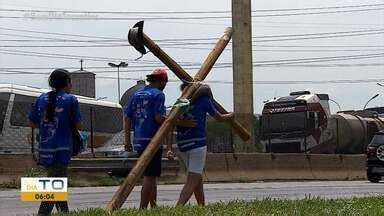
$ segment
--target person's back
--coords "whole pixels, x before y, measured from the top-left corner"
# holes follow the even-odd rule
[[[199,205],[205,205],[205,201],[203,188],[202,173],[205,165],[207,149],[206,142],[206,131],[205,126],[207,113],[217,120],[224,121],[228,121],[233,118],[233,114],[220,114],[215,108],[212,101],[212,95],[209,86],[205,85],[199,87],[199,88],[191,99],[191,103],[188,111],[182,115],[184,119],[192,119],[196,121],[197,126],[193,128],[177,127],[177,144],[180,151],[179,155],[183,162],[188,173],[186,182],[180,194],[178,205],[184,205],[190,198],[195,193],[196,200]],[[183,83],[181,86],[182,91],[189,83]],[[172,151],[168,151],[167,155],[173,155]]]
[[[149,84],[142,89],[136,92],[133,97],[131,103],[127,112],[127,116],[130,116],[133,124],[134,136],[133,143],[134,149],[140,151],[144,150],[151,139],[154,136],[160,125],[156,120],[156,114],[165,114],[165,110],[164,103],[165,97],[163,92]]]
[[[206,145],[206,132],[205,128],[206,118],[207,112],[212,116],[216,115],[216,111],[214,107],[210,97],[206,96],[202,96],[195,99],[191,105],[190,110],[183,115],[184,119],[192,119],[196,121],[197,126],[193,128],[177,127],[177,143],[179,148],[182,152],[197,148],[202,147]]]
[[[62,90],[55,92],[43,93],[36,101],[31,113],[30,118],[32,122],[37,123],[39,130],[40,137],[39,146],[39,162],[43,165],[48,165],[56,163],[68,164],[71,156],[73,143],[72,136],[72,119],[76,122],[80,121],[80,115],[78,109],[78,102],[76,97],[67,93]],[[55,106],[54,115],[52,121],[46,118],[48,103],[50,94],[55,94]]]

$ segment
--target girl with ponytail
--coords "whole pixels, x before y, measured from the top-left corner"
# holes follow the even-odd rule
[[[39,154],[39,164],[45,167],[48,172],[48,177],[67,177],[67,167],[71,158],[73,146],[72,135],[73,127],[79,128],[81,119],[79,109],[79,105],[76,97],[70,94],[71,84],[71,80],[69,72],[63,69],[56,69],[50,74],[48,82],[53,91],[47,93],[43,93],[35,102],[29,115],[29,119],[32,126],[39,129],[39,146],[38,150]],[[43,201],[40,206],[38,215],[50,215],[50,214],[55,204],[58,210],[64,212],[68,212],[68,206],[67,202],[49,202]]]

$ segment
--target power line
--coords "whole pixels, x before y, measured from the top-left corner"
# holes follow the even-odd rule
[[[325,38],[342,37],[355,36],[375,34],[384,34],[384,29],[369,29],[365,30],[346,31],[332,32],[321,32],[301,34],[270,35],[258,36],[251,37],[255,39],[266,38],[277,38],[279,39],[257,40],[253,40],[253,42],[265,42],[276,41],[297,40]],[[37,36],[4,33],[0,33],[0,35],[13,36],[31,38],[46,39],[44,40],[39,40],[39,42],[83,42],[102,43],[103,46],[94,46],[97,47],[109,47],[104,44],[112,45],[110,47],[125,46],[131,46],[127,44],[105,43],[103,42],[125,42],[125,39],[103,37],[99,36],[90,36],[80,35],[61,33],[57,33],[40,31],[36,31],[15,29],[4,28],[0,27],[0,29],[6,29],[12,31],[30,32],[39,33],[59,35],[73,36],[78,37],[85,37],[102,38],[105,40],[79,40]],[[185,45],[209,45],[215,42],[200,42],[203,41],[214,41],[218,38],[177,38],[175,39],[162,39],[154,40],[164,46]],[[187,41],[199,41],[197,42],[185,42]],[[9,41],[17,41],[15,40],[6,40]],[[29,42],[32,40],[24,40]],[[86,47],[92,47],[90,46],[83,46]],[[32,47],[34,45],[29,45]]]
[[[311,36],[324,35],[343,34],[359,33],[376,32],[380,32],[384,31],[384,29],[369,29],[365,30],[360,30],[348,31],[330,32],[321,32],[313,33],[299,34],[295,34],[277,35],[272,35],[256,36],[251,37],[253,38],[270,38],[289,37],[294,37]]]
[[[50,53],[34,52],[30,51],[12,50],[4,49],[0,49],[1,52],[2,50],[2,53],[6,52],[10,54],[14,53],[17,54],[24,54],[33,56],[38,55],[48,57],[62,58],[75,59],[81,59],[95,61],[134,61],[120,58],[116,58],[100,57],[95,57],[79,55],[72,55],[64,54]]]
[[[31,38],[39,39],[43,39],[46,41],[41,40],[40,42],[46,42],[44,41],[51,42],[73,42],[90,43],[109,44],[116,44],[111,42],[121,42],[121,40],[79,40],[69,39],[65,39],[50,37],[35,36],[27,35],[16,34],[4,33],[0,33],[0,35],[16,37]]]
[[[82,17],[68,16],[64,14],[61,16],[58,15],[54,16],[40,16],[31,14],[30,16],[26,15],[22,16],[0,16],[1,19],[24,19],[47,20],[96,20],[98,21],[103,20],[108,21],[108,20],[112,21],[125,20],[138,20],[142,19],[147,20],[196,20],[219,19],[231,19],[231,16],[204,16],[182,17]],[[252,15],[252,18],[269,17],[295,16],[309,15],[330,14],[348,13],[355,12],[362,12],[373,11],[384,10],[384,8],[373,8],[369,9],[365,9],[343,10],[327,11],[313,12],[291,13],[272,14],[258,15]]]
[[[384,79],[350,79],[344,80],[345,79],[341,80],[274,80],[250,81],[255,85],[283,85],[304,84],[352,84],[371,83],[384,82]],[[34,73],[23,71],[17,71],[19,72],[9,73],[0,73],[0,74],[7,75],[9,74],[14,75],[47,75],[47,73]],[[217,84],[233,84],[233,82],[231,81],[217,80],[208,80],[203,82],[206,82],[204,83]],[[96,79],[111,79],[116,80],[117,78],[118,77],[102,76],[96,76]],[[122,77],[119,79],[124,80],[129,80],[134,81],[142,79],[140,78]],[[182,82],[179,80],[172,80],[172,79],[168,81],[171,82]]]
[[[334,61],[338,61],[351,60],[360,59],[373,58],[384,57],[384,53],[371,53],[371,54],[351,55],[336,56],[320,57],[305,58],[295,59],[291,59],[273,60],[255,61],[254,64],[267,65],[271,64],[275,65],[282,64],[303,63],[323,62]]]
[[[36,33],[43,34],[55,35],[64,36],[80,37],[91,38],[103,39],[112,40],[123,40],[125,39],[112,37],[98,36],[88,35],[74,34],[62,33],[50,32],[42,31],[28,30],[18,29],[10,28],[0,27],[0,29],[11,31],[22,32]]]
[[[75,13],[98,14],[201,14],[224,13],[229,13],[232,12],[228,10],[222,11],[215,10],[205,11],[97,11],[75,10],[47,10],[25,9],[4,9],[3,7],[0,11],[15,12],[32,12],[39,13],[37,12],[58,13]],[[272,9],[264,9],[252,10],[252,12],[273,12],[290,11],[323,10],[336,9],[351,8],[372,7],[383,6],[383,3],[379,3],[377,4],[372,4],[354,5],[334,6],[318,7],[298,8],[294,8]]]
[[[293,11],[312,10],[322,10],[333,9],[352,8],[368,7],[372,7],[383,6],[384,4],[383,3],[379,3],[377,4],[373,4],[357,5],[353,5],[335,6],[317,7],[299,8],[294,8],[276,9],[266,9],[252,10],[252,12],[270,12],[289,11]]]
[[[265,65],[272,64],[281,64],[304,63],[322,62],[335,61],[342,61],[347,60],[362,59],[383,57],[384,53],[368,53],[370,54],[352,55],[332,56],[324,57],[302,58],[291,59],[269,60],[259,61],[255,61],[254,64],[261,64]],[[26,51],[16,50],[0,49],[1,53],[9,54],[13,55],[34,56],[52,58],[78,59],[83,59],[91,61],[128,61],[135,62],[134,60],[130,60],[118,58],[114,58],[96,57],[75,55],[71,55],[51,53],[47,53]],[[201,63],[181,62],[184,64],[199,64]],[[151,63],[158,63],[153,61],[144,61]],[[225,64],[230,64],[229,62]]]
[[[24,48],[22,47],[29,48],[56,48],[61,47],[66,48],[64,47],[71,48],[83,48],[87,47],[98,48],[111,48],[124,47],[128,47],[131,45],[127,44],[113,44],[109,45],[0,45],[0,47],[7,47]]]
[[[325,67],[325,68],[330,67],[369,67],[384,66],[384,63],[361,63],[359,64],[300,64],[294,65],[296,64],[282,65],[252,65],[255,67],[300,67],[307,68],[316,67],[320,68]]]
[[[352,84],[371,83],[384,82],[384,79],[351,79],[349,80],[320,80],[316,81],[312,80],[277,80],[267,81],[269,80],[261,81],[251,81],[252,84],[257,85],[284,85],[305,84]],[[215,80],[206,80],[208,81],[204,81],[204,83],[217,84],[231,84],[235,83],[231,81]],[[97,78],[104,79],[118,79],[115,77],[98,76]],[[127,78],[124,77],[119,79],[128,80],[139,80],[136,78]],[[182,82],[179,80],[170,80],[170,82]]]

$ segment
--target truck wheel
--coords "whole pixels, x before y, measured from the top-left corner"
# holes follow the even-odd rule
[[[377,183],[381,180],[381,176],[376,174],[372,174],[368,173],[367,176],[368,180],[373,183]]]

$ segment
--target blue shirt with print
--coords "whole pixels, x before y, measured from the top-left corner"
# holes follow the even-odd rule
[[[206,132],[205,128],[206,118],[206,114],[208,113],[213,117],[217,111],[214,106],[210,97],[206,96],[201,96],[194,101],[191,105],[191,110],[183,115],[184,119],[194,119],[196,122],[196,127],[192,128],[181,127],[177,127],[177,144],[180,150],[180,151],[184,152],[193,149],[201,147],[206,146]]]
[[[77,123],[81,120],[78,101],[76,97],[63,91],[57,91],[56,106],[54,114],[54,120],[50,123],[46,118],[46,112],[48,101],[48,93],[42,94],[35,102],[29,115],[29,120],[38,126],[39,130],[39,163],[46,166],[56,163],[67,165],[71,159],[73,141],[72,140],[72,120]]]
[[[125,111],[125,115],[132,121],[133,125],[134,134],[133,143],[135,150],[139,151],[143,151],[146,147],[159,128],[160,126],[155,119],[156,114],[165,115],[165,108],[164,104],[165,100],[165,96],[162,91],[150,85],[146,85],[143,89],[138,90],[134,95],[130,102]]]

